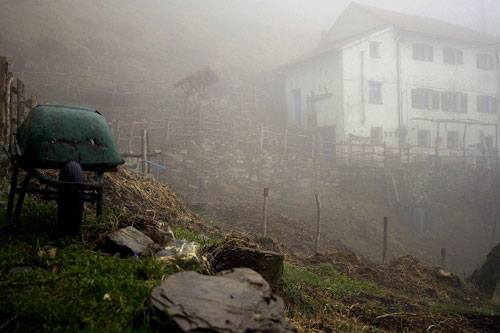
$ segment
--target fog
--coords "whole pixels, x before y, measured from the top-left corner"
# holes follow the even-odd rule
[[[291,65],[295,60],[324,46],[321,39],[352,2],[344,0],[148,0],[0,0],[0,54],[8,57],[11,72],[25,82],[27,91],[38,96],[39,102],[78,104],[98,108],[113,126],[120,153],[136,154],[141,150],[139,132],[148,126],[151,152],[158,150],[155,163],[170,166],[161,179],[169,184],[209,221],[231,227],[236,217],[240,231],[256,231],[244,217],[260,220],[262,187],[271,187],[273,234],[292,246],[299,232],[312,232],[315,221],[314,193],[321,192],[325,203],[325,240],[342,243],[377,261],[382,217],[391,216],[394,239],[389,253],[392,257],[410,253],[431,264],[439,264],[439,248],[449,248],[451,271],[470,274],[497,240],[495,201],[490,197],[497,189],[482,177],[484,188],[477,188],[477,174],[461,174],[455,178],[427,177],[429,172],[446,168],[431,158],[441,153],[476,170],[481,165],[489,170],[498,166],[498,63],[492,57],[500,36],[500,2],[496,0],[360,0],[356,3],[396,12],[426,17],[475,30],[491,42],[461,41],[462,35],[441,37],[428,34],[418,43],[398,37],[369,44],[368,37],[342,44],[343,52],[333,53],[331,60],[311,60],[311,68]],[[386,167],[394,160],[407,169],[379,169],[372,178],[352,166],[357,157],[371,166]],[[407,64],[414,60],[458,67],[444,67],[442,75],[432,82],[432,74],[440,73],[440,66],[414,70],[393,59],[397,53]],[[412,43],[430,45],[411,53]],[[126,166],[139,169],[141,164],[131,158]],[[313,241],[308,238],[299,248],[309,250]],[[430,163],[413,170],[410,162]],[[365,23],[360,21],[345,28],[354,30]],[[287,222],[298,225],[295,230],[281,225]],[[336,60],[344,55],[342,73]],[[386,44],[395,48],[381,56]],[[383,73],[386,68],[395,69],[398,63],[399,71]],[[481,59],[476,52],[491,53]],[[205,74],[215,82],[204,82]],[[381,36],[366,34],[375,40]]]

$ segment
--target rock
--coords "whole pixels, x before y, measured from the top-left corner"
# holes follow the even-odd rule
[[[170,227],[168,227],[168,231],[166,231],[153,227],[149,226],[145,226],[145,229],[141,231],[149,237],[156,243],[162,245],[162,246],[167,244],[171,241],[175,239],[172,232],[171,231]]]
[[[153,289],[150,299],[152,307],[164,313],[166,312],[179,327],[182,332],[232,332],[236,333],[253,332],[266,332],[270,333],[291,332],[297,331],[284,320],[284,302],[280,297],[273,295],[267,282],[257,272],[244,268],[221,272],[219,276],[205,276],[192,271],[178,273],[166,279],[160,286]]]
[[[477,284],[480,290],[492,296],[497,286],[500,281],[500,242],[491,250],[487,257],[485,262],[479,270],[474,272],[472,278]]]
[[[199,255],[199,247],[198,243],[181,240],[176,240],[170,242],[165,248],[155,254],[155,257],[160,260],[168,261],[179,265],[186,268],[194,269],[200,265],[201,261]]]
[[[34,269],[29,266],[17,266],[9,269],[8,273],[9,275],[26,274],[30,274],[34,272]]]
[[[244,267],[252,269],[261,274],[266,281],[274,288],[278,287],[281,281],[283,272],[283,264],[284,258],[283,254],[276,252],[262,250],[253,248],[236,246],[237,247],[229,247],[216,251],[212,254],[210,262],[214,270],[218,272],[235,268],[240,268]]]
[[[150,255],[162,248],[150,238],[143,233],[131,226],[130,226],[112,233],[107,236],[106,245],[106,249],[108,253],[114,254],[118,252],[121,254],[121,257],[127,257],[136,254],[140,257]]]

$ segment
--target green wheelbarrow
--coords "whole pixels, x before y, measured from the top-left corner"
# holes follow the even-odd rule
[[[97,111],[88,108],[64,105],[42,105],[34,108],[19,128],[14,138],[14,150],[11,154],[4,146],[5,152],[9,158],[13,169],[7,209],[7,220],[11,219],[14,208],[15,194],[19,194],[13,217],[18,217],[21,211],[26,193],[37,194],[46,200],[53,200],[57,201],[58,227],[60,234],[77,234],[80,228],[85,201],[95,203],[97,216],[102,214],[102,201],[104,172],[111,171],[117,171],[117,167],[124,163],[117,150],[112,134],[104,117]],[[36,169],[50,169],[59,170],[59,179],[54,181]],[[92,182],[85,182],[83,172],[88,171],[96,173],[96,180]],[[43,187],[36,189],[30,189],[29,185],[32,178],[37,178]],[[25,171],[26,175],[20,188],[17,186],[18,176],[21,169]]]

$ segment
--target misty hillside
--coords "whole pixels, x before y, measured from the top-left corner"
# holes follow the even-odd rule
[[[202,66],[211,65],[223,74],[238,72],[244,74],[271,69],[315,46],[319,39],[320,23],[306,18],[300,20],[293,18],[277,4],[262,6],[260,1],[233,1],[227,0],[212,2],[198,0],[182,1],[149,1],[146,7],[143,2],[130,0],[112,1],[85,0],[9,1],[0,1],[0,10],[3,14],[0,27],[3,32],[0,36],[0,50],[15,61],[15,71],[87,71],[111,75],[114,71],[118,77],[141,79],[145,76],[168,81],[173,81]]]

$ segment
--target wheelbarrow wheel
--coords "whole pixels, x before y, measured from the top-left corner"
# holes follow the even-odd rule
[[[64,235],[77,235],[79,232],[83,213],[84,195],[83,190],[73,189],[60,189],[59,191],[60,195],[57,201],[58,225],[59,234]],[[80,164],[75,161],[69,161],[61,168],[59,178],[60,181],[69,182],[76,182],[80,183],[84,181],[83,176],[83,172]]]

